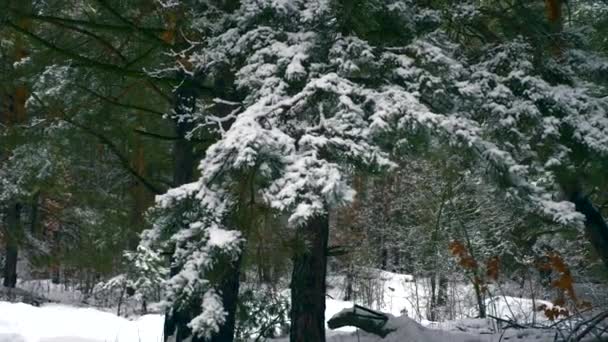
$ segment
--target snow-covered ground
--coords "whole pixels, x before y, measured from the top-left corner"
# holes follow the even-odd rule
[[[146,315],[134,321],[128,320],[110,313],[90,308],[79,308],[62,305],[46,305],[40,308],[21,303],[0,302],[0,342],[162,342],[163,317],[159,315]]]
[[[359,280],[359,293],[365,293],[365,298],[356,298],[356,304],[397,316],[405,315],[424,325],[435,324],[428,321],[428,311],[430,303],[430,280],[425,278],[415,280],[412,275],[399,274],[376,269],[365,269]],[[495,295],[486,299],[487,314],[524,324],[547,322],[547,318],[537,309],[542,305],[551,308],[553,303],[545,300],[521,298],[511,295]],[[451,317],[452,320],[461,320],[478,316],[476,298],[472,285],[464,283],[449,283],[446,306],[450,312],[443,312],[441,316],[445,318]],[[328,293],[331,298],[336,299],[344,298],[345,276],[328,276]],[[504,291],[492,291],[498,293]]]
[[[20,303],[0,302],[0,342],[162,342],[163,316],[158,314],[145,315],[134,320],[130,320],[102,310],[64,305],[52,304],[36,307]],[[379,292],[374,294],[370,303],[357,299],[358,304],[389,313],[395,316],[391,323],[408,329],[419,335],[407,337],[394,333],[383,339],[360,332],[356,332],[354,327],[346,327],[333,331],[328,331],[328,342],[373,342],[474,341],[492,341],[490,334],[494,331],[494,320],[472,319],[475,314],[474,304],[468,303],[466,299],[453,305],[462,305],[462,315],[456,320],[444,322],[429,322],[424,311],[428,298],[424,281],[415,282],[411,276],[370,269],[370,281],[376,282],[370,287]],[[541,311],[534,310],[542,304],[551,307],[551,302],[506,296],[498,296],[487,299],[487,310],[490,315],[523,323],[532,323],[541,324],[548,321]],[[22,282],[20,287],[42,294],[65,303],[81,303],[82,295],[43,280],[42,282]],[[328,277],[328,298],[326,304],[326,320],[345,309],[352,308],[353,302],[340,300],[344,295],[344,278],[339,276]],[[467,285],[462,285],[454,295],[455,298],[466,298]],[[532,340],[537,337],[537,332],[533,331],[529,334]],[[405,312],[409,318],[398,318]],[[287,341],[287,339],[276,339],[277,342]]]
[[[20,303],[0,302],[0,342],[162,342],[162,315],[147,315],[132,321],[122,318],[110,313],[89,308],[79,308],[62,305],[47,305],[40,308]],[[337,331],[328,332],[328,342],[477,342],[514,341],[525,342],[552,341],[553,335],[543,330],[509,331],[503,335],[489,335],[489,324],[487,320],[474,319],[446,322],[425,327],[408,318],[393,317],[388,323],[397,330],[383,339],[361,332],[354,332],[351,327]],[[327,307],[328,318],[350,305],[350,303],[332,300],[328,300]],[[284,338],[274,342],[288,341]]]
[[[0,342],[162,342],[163,316],[156,314],[143,316],[135,320],[129,320],[111,313],[91,308],[80,308],[71,306],[51,304],[37,307],[21,303],[0,302]],[[346,308],[352,307],[352,303],[328,299],[326,315],[328,318]],[[347,327],[339,329],[338,333],[355,331],[354,328]],[[337,332],[329,332],[330,335]]]

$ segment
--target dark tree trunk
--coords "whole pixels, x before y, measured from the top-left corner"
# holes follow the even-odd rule
[[[220,328],[219,332],[210,339],[206,339],[193,335],[188,323],[201,312],[201,297],[194,300],[184,308],[175,308],[166,312],[164,326],[164,341],[177,342],[233,342],[236,319],[236,311],[240,281],[240,258],[236,262],[230,263],[222,269],[223,273],[217,289],[221,295],[224,309],[227,313],[226,321]],[[193,123],[188,120],[175,120],[175,126],[177,139],[174,144],[173,155],[174,159],[173,182],[176,187],[193,181],[197,158],[195,152],[193,142],[185,138],[194,127]],[[179,116],[186,116],[194,112],[196,105],[197,91],[192,82],[186,82],[175,92],[175,113]],[[180,270],[176,268],[171,270],[171,275],[175,275]]]
[[[448,280],[445,276],[441,275],[439,275],[439,283],[437,297],[437,302],[438,306],[445,306],[447,303],[448,281]]]
[[[17,278],[18,245],[18,235],[20,234],[21,214],[21,205],[17,203],[18,204],[11,204],[8,209],[6,223],[5,235],[6,245],[5,263],[3,273],[3,286],[13,288],[16,286]]]
[[[175,122],[176,139],[173,147],[173,185],[177,187],[193,181],[193,171],[195,167],[195,157],[192,142],[184,138],[192,128],[192,123],[187,120],[180,120],[176,119]],[[191,329],[187,326],[193,318],[200,313],[200,302],[190,304],[187,308],[169,308],[165,314],[164,329],[164,340],[167,342],[180,342],[185,341],[192,336]],[[186,117],[194,112],[196,100],[196,91],[187,79],[175,92],[174,114],[179,117]],[[180,269],[172,266],[170,275],[173,276],[179,273]],[[191,341],[196,342],[203,341],[195,336]]]
[[[430,299],[429,316],[429,320],[432,321],[436,321],[437,319],[437,312],[436,314],[437,309],[436,280],[436,274],[432,274],[430,278],[430,287],[431,285],[430,292],[431,297]]]
[[[351,301],[353,298],[353,283],[354,279],[353,275],[354,271],[353,268],[352,263],[349,262],[349,265],[346,272],[346,277],[345,282],[346,280],[345,290],[344,301]]]
[[[381,250],[381,269],[387,271],[388,269],[388,253],[387,249],[383,246]]]
[[[58,265],[54,265],[51,269],[51,282],[54,284],[60,284],[60,266]]]
[[[174,144],[173,155],[174,160],[173,181],[173,185],[177,187],[193,181],[193,174],[195,167],[196,158],[194,152],[194,148],[193,144],[190,140],[186,139],[186,135],[194,128],[192,122],[186,119],[182,120],[175,120],[176,139]],[[196,108],[196,90],[192,85],[187,86],[193,82],[186,82],[176,90],[175,97],[175,103],[174,110],[176,115],[180,117],[186,117],[194,112]]]
[[[598,255],[602,260],[606,268],[608,268],[608,226],[598,209],[594,206],[589,198],[578,191],[576,191],[569,195],[570,199],[575,205],[577,211],[584,215],[586,232],[590,241]]]
[[[176,136],[180,138],[174,144],[174,177],[173,182],[176,187],[193,181],[193,174],[196,162],[193,143],[185,138],[186,134],[194,128],[191,122],[178,122],[176,125]]]
[[[236,310],[238,302],[238,295],[240,284],[240,258],[236,261],[228,264],[222,268],[222,279],[219,284],[218,289],[221,295],[223,306],[227,314],[225,323],[220,326],[220,330],[209,339],[207,339],[192,334],[192,330],[188,327],[188,323],[201,312],[201,305],[200,298],[190,303],[187,308],[176,309],[166,312],[166,316],[164,326],[164,342],[180,342],[184,341],[193,342],[233,342],[236,322]],[[177,269],[172,269],[173,274],[177,273]]]
[[[329,224],[327,215],[313,217],[304,227],[298,229],[298,238],[305,243],[301,250],[296,251],[293,262],[293,270],[291,284],[291,316],[290,342],[325,342],[325,320],[326,270]]]
[[[479,313],[479,318],[486,318],[486,308],[483,294],[482,290],[480,286],[477,282],[474,281],[474,287]]]
[[[230,342],[234,341],[234,336],[236,320],[236,312],[238,301],[238,296],[240,284],[240,264],[241,258],[233,263],[226,269],[225,274],[220,285],[221,294],[223,306],[227,314],[225,323],[220,328],[219,332],[211,338],[210,342]]]
[[[164,342],[177,342],[186,341],[192,334],[191,330],[188,326],[188,324],[194,316],[190,314],[189,310],[182,308],[171,308],[165,312],[165,318],[163,330]],[[193,337],[192,342],[201,341]]]
[[[401,257],[400,252],[398,248],[393,248],[393,260],[392,271],[397,273],[401,272]]]
[[[6,247],[5,258],[4,272],[3,277],[4,277],[3,284],[5,287],[16,288],[17,274],[18,248],[14,245],[8,245],[8,243]]]

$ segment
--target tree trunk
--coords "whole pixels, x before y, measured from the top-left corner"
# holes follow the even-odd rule
[[[58,263],[51,265],[51,282],[54,284],[60,284],[60,267]]]
[[[429,316],[429,320],[431,321],[435,321],[437,320],[437,316],[436,312],[437,310],[436,289],[436,279],[437,275],[433,273],[430,277],[430,301]]]
[[[290,342],[325,342],[325,319],[326,271],[329,223],[327,214],[311,218],[304,227],[299,228],[297,235],[305,244],[302,250],[297,250],[293,260],[293,270],[291,284],[291,317]]]
[[[5,234],[6,246],[5,263],[3,273],[3,286],[13,288],[16,286],[17,276],[18,246],[18,236],[20,232],[21,208],[20,204],[10,204],[7,215]]]
[[[165,342],[232,342],[234,338],[234,333],[236,321],[236,311],[240,281],[240,258],[236,261],[229,264],[222,269],[223,274],[217,289],[221,295],[224,309],[227,313],[226,321],[220,328],[219,332],[208,339],[193,335],[188,323],[201,312],[200,298],[190,303],[187,308],[175,308],[166,312],[164,326]],[[193,181],[196,167],[196,157],[193,143],[185,137],[194,127],[193,123],[187,120],[175,120],[175,126],[177,139],[174,144],[173,156],[174,160],[173,180],[174,186],[179,186]],[[186,82],[175,92],[175,113],[179,116],[191,114],[195,111],[197,91],[191,82]],[[179,269],[171,269],[171,275],[176,275]]]
[[[223,307],[227,314],[225,323],[221,325],[219,331],[209,339],[207,339],[192,334],[192,330],[188,327],[188,323],[201,312],[201,308],[200,298],[190,303],[187,308],[173,308],[173,310],[166,312],[166,316],[164,324],[164,342],[233,342],[236,322],[236,312],[238,301],[238,295],[240,284],[240,270],[241,256],[237,260],[222,267],[222,279],[219,284],[218,289],[221,295]],[[178,272],[174,268],[171,273]]]
[[[193,171],[195,167],[195,158],[192,143],[184,138],[191,129],[192,123],[182,120],[174,119],[175,129],[177,138],[174,143],[173,152],[173,185],[177,187],[193,181]],[[192,336],[191,330],[187,325],[192,319],[200,313],[200,302],[191,304],[189,308],[169,308],[165,314],[164,331],[164,338],[166,342],[176,342],[189,341],[194,342],[203,340],[195,337],[191,340],[187,340]],[[195,108],[196,93],[195,89],[191,86],[192,82],[184,82],[175,92],[174,114],[179,117],[188,115],[194,112]],[[180,272],[179,268],[172,267],[169,275],[173,276]],[[179,77],[186,77],[183,74]]]
[[[351,301],[353,298],[353,285],[354,277],[353,273],[354,273],[352,262],[349,262],[348,269],[347,267],[345,281],[346,281],[345,290],[344,301]]]
[[[193,181],[193,174],[195,167],[195,162],[194,147],[192,142],[186,138],[187,134],[194,128],[193,124],[188,118],[182,120],[179,118],[174,120],[175,123],[176,139],[174,143],[173,155],[174,159],[173,182],[176,187]],[[174,108],[175,114],[179,117],[186,117],[194,112],[196,108],[196,104],[197,92],[191,82],[185,82],[176,90],[175,97],[175,103]]]
[[[171,342],[192,341],[190,342],[201,341],[194,338],[192,340],[188,340],[191,336],[191,330],[188,326],[188,324],[194,316],[190,314],[186,308],[170,308],[165,313],[165,318],[163,330],[164,342]]]
[[[5,263],[3,273],[4,278],[3,282],[4,286],[14,288],[17,280],[17,266],[19,246],[19,239],[18,237],[21,233],[21,204],[15,201],[10,203],[6,213],[7,219],[5,231],[6,249]],[[29,95],[28,90],[25,84],[21,83],[16,85],[11,95],[7,98],[8,106],[4,115],[0,115],[0,119],[6,123],[6,126],[11,127],[25,122],[27,118],[26,102]],[[13,42],[12,51],[13,62],[18,62],[28,56],[28,51],[25,42],[20,36],[16,36]],[[30,10],[32,5],[30,0],[9,2],[11,6],[25,12]],[[17,24],[23,29],[27,29],[30,24],[30,20],[22,20]],[[4,109],[0,108],[0,112],[4,112]]]
[[[15,288],[17,279],[17,272],[18,248],[14,245],[8,245],[8,243],[6,247],[5,258],[4,272],[3,277],[4,277],[3,284],[6,287]]]
[[[447,303],[448,283],[448,279],[444,276],[440,274],[439,276],[439,280],[437,296],[437,302],[438,306],[445,306]]]
[[[40,191],[36,191],[33,196],[32,199],[31,203],[30,224],[30,232],[32,236],[36,238],[39,237],[38,225],[39,219],[39,213],[40,195]]]
[[[475,281],[473,281],[474,288],[479,312],[479,318],[486,318],[486,308],[483,293],[481,288],[479,284]]]
[[[130,195],[133,201],[133,204],[130,216],[130,220],[131,226],[127,236],[127,248],[131,250],[135,250],[139,242],[141,232],[145,225],[145,212],[153,203],[153,195],[147,187],[139,181],[134,181],[129,190]],[[131,160],[131,168],[143,177],[146,177],[147,170],[146,165],[145,150],[141,135],[134,133]],[[137,113],[137,124],[142,127],[144,120],[141,113]]]
[[[176,136],[173,149],[173,185],[177,187],[193,181],[194,158],[193,149],[191,142],[185,139],[191,125],[187,120],[174,119]],[[187,325],[194,317],[200,313],[200,303],[192,303],[192,308],[193,312],[187,308],[173,308],[168,310],[165,315],[164,330],[164,335],[165,341],[177,342],[186,341],[191,335],[191,330]],[[195,111],[196,91],[191,87],[192,82],[187,82],[185,74],[177,75],[185,79],[181,86],[175,91],[174,114],[179,117],[186,117]],[[170,272],[172,276],[180,272],[179,268],[172,268]],[[197,339],[192,339],[193,342]]]
[[[585,196],[579,191],[574,191],[569,197],[571,202],[575,203],[575,209],[585,216],[585,227],[587,235],[596,252],[602,260],[606,268],[608,268],[608,225],[597,208],[593,204],[589,198]]]
[[[220,328],[219,332],[213,336],[209,342],[230,342],[234,341],[234,336],[236,320],[236,312],[238,301],[238,296],[240,284],[240,272],[241,256],[236,261],[230,264],[226,271],[220,286],[222,301],[224,309],[227,314],[225,323]]]

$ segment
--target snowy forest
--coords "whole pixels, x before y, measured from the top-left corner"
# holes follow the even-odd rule
[[[0,0],[0,342],[501,342],[608,342],[608,0]]]

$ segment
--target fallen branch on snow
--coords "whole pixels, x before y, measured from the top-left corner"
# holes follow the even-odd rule
[[[376,311],[356,305],[352,308],[345,309],[335,315],[327,322],[330,329],[335,329],[347,326],[352,326],[379,337],[384,341],[389,342],[494,342],[546,342],[565,341],[565,338],[559,338],[554,329],[541,329],[533,328],[505,330],[496,334],[479,334],[431,329],[424,327],[408,317],[396,317],[389,314]],[[600,337],[586,337],[580,340],[587,342],[608,342],[608,333]]]

